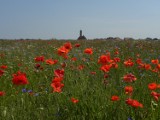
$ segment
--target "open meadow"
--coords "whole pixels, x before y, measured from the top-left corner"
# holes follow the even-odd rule
[[[159,120],[160,118],[160,41],[130,40],[75,40],[6,40],[0,40],[0,119],[3,120]]]

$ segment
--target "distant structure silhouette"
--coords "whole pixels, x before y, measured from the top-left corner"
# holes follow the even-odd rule
[[[79,35],[78,40],[86,40],[86,38],[83,34],[82,36],[82,30],[80,30],[80,37]]]

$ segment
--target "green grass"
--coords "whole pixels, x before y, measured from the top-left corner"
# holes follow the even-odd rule
[[[130,117],[134,120],[160,120],[159,101],[157,103],[150,94],[151,92],[148,88],[148,84],[154,82],[160,85],[159,78],[160,73],[155,73],[150,70],[138,69],[138,65],[136,63],[137,54],[140,54],[141,61],[152,65],[152,69],[156,65],[150,64],[152,59],[160,59],[160,41],[151,41],[135,40],[131,41],[99,40],[77,41],[70,41],[73,46],[76,42],[82,45],[78,48],[73,48],[69,53],[69,59],[65,59],[57,55],[56,50],[58,48],[68,41],[60,41],[53,40],[49,41],[37,40],[38,41],[26,40],[22,41],[0,40],[0,65],[7,65],[8,67],[0,78],[0,91],[5,91],[5,95],[0,97],[0,119],[5,120],[57,120],[104,120],[126,120]],[[101,65],[97,63],[99,58],[102,54],[106,54],[106,50],[111,53],[111,59],[117,56],[122,60],[118,64],[118,69],[111,69],[108,74],[109,78],[104,78],[104,74],[100,69]],[[64,62],[68,65],[64,68],[65,72],[63,83],[65,83],[61,93],[55,93],[50,85],[54,76],[54,70],[62,68],[60,64]],[[143,104],[144,108],[134,108],[126,104],[125,101],[129,96],[125,94],[124,89],[126,85],[132,85],[134,89],[131,98],[137,100]],[[12,84],[12,74],[15,74],[19,70],[26,73],[29,83],[30,84],[18,86]],[[48,65],[44,62],[40,63],[44,70],[38,70],[34,67],[36,63],[33,59],[38,56],[43,56],[47,59],[52,58],[58,60],[58,63],[54,65]],[[128,73],[132,73],[137,77],[137,81],[130,83],[123,82],[123,76]],[[134,62],[134,67],[125,67],[123,63],[127,58],[132,58]],[[85,48],[93,48],[93,55],[88,55],[83,52]],[[121,99],[115,102],[111,101],[111,95],[118,95]],[[79,101],[76,105],[70,101],[72,97],[76,97]],[[32,94],[21,92],[25,88],[28,90],[33,90]],[[82,64],[86,67],[82,70],[78,70],[77,67]],[[114,55],[115,48],[119,48],[119,55]],[[70,60],[73,56],[78,60],[74,62]],[[97,73],[95,75],[89,74],[93,71]],[[104,79],[109,83],[104,84]],[[84,57],[87,61],[83,62]],[[21,67],[17,65],[21,63]],[[158,88],[155,92],[159,92]],[[91,57],[94,60],[90,60]]]

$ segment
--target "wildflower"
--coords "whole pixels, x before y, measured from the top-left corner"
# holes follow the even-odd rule
[[[38,57],[34,58],[35,62],[44,62],[44,58],[45,60],[44,56],[36,56]]]
[[[120,58],[119,57],[115,57],[113,60],[115,61],[113,62],[117,62],[115,63],[120,62]]]
[[[111,97],[111,101],[119,101],[120,100],[119,96],[114,95]]]
[[[27,91],[27,89],[25,88],[21,90],[23,91],[21,92],[26,93]]]
[[[44,62],[46,62],[46,64],[53,65],[57,63],[58,61],[59,60],[48,59]]]
[[[151,94],[154,98],[157,102],[158,101],[160,96],[160,93],[159,93],[152,91]]]
[[[133,107],[138,108],[138,107],[143,108],[143,104],[142,104],[136,100],[129,98],[126,100],[126,104],[127,104]]]
[[[147,70],[150,70],[151,69],[151,65],[149,64],[144,64],[144,68]]]
[[[12,75],[13,76],[12,80],[13,84],[18,85],[24,85],[29,83],[25,73],[23,73],[19,71],[17,73]]]
[[[110,66],[113,68],[118,68],[118,64],[114,62],[115,63],[111,63]]]
[[[157,88],[157,84],[155,83],[149,83],[148,85],[148,89],[153,90],[155,90]]]
[[[64,87],[64,84],[60,82],[52,82],[51,85],[52,88],[53,86],[54,92],[58,92],[58,93],[62,92],[62,88]]]
[[[66,42],[63,46],[67,49],[70,50],[72,49],[72,46],[70,42]]]
[[[126,120],[132,120],[132,118],[130,117]]]
[[[142,59],[138,58],[137,57],[136,63],[138,64],[142,64]]]
[[[26,91],[29,93],[30,93],[34,92],[31,90]]]
[[[81,64],[81,65],[78,66],[78,70],[83,70],[85,66]]]
[[[79,102],[79,100],[75,98],[72,97],[71,99],[72,103],[76,103],[75,104]]]
[[[75,57],[71,58],[72,61],[76,61],[77,59],[78,58]]]
[[[77,43],[73,46],[76,47],[80,47],[80,44]]]
[[[124,65],[127,67],[132,67],[134,64],[132,60],[131,59],[127,59],[129,60],[124,61]]]
[[[0,78],[4,73],[4,71],[2,70],[0,70]]]
[[[38,69],[42,66],[40,64],[36,64],[35,67],[37,69]]]
[[[131,73],[127,74],[123,77],[123,78],[125,82],[132,82],[137,80],[137,78]]]
[[[101,55],[99,59],[98,58],[98,63],[103,65],[111,62],[110,54],[106,54],[108,55]]]
[[[63,79],[63,77],[54,77],[54,80],[53,78],[52,83],[57,82],[61,82]]]
[[[9,67],[5,65],[1,65],[0,68],[3,69],[7,69]]]
[[[104,78],[108,78],[110,76],[108,74],[104,74]]]
[[[102,70],[104,72],[109,72],[111,67],[111,65],[105,65],[101,66],[100,70]]]
[[[86,48],[84,51],[84,53],[92,55],[90,54],[93,54],[93,52],[92,48]]]
[[[64,75],[64,69],[59,70],[61,69],[58,69],[54,70],[54,75],[58,77],[63,77]]]
[[[153,60],[151,60],[151,63],[154,64],[158,64],[159,62],[159,60],[157,59]]]
[[[151,70],[153,71],[152,72],[158,73],[156,72],[158,72],[158,69],[156,68]]]
[[[4,96],[5,94],[5,92],[4,91],[0,91],[0,96]]]
[[[117,50],[113,53],[116,55],[120,54],[119,53],[119,51]]]
[[[158,63],[156,68],[160,71],[160,63],[159,65]]]
[[[124,89],[126,94],[130,94],[131,95],[133,91],[133,87],[131,86],[126,86]]]
[[[68,65],[64,62],[62,64],[61,62],[61,67],[64,68]]]
[[[68,54],[69,50],[65,48],[67,47],[62,46],[59,48],[58,48],[57,52],[59,53],[57,54],[64,57]]]

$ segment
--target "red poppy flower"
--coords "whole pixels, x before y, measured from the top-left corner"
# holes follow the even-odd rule
[[[4,96],[5,94],[5,92],[4,91],[0,91],[0,96]]]
[[[58,77],[64,77],[64,69],[59,70],[61,69],[57,69],[55,70],[54,71],[54,75]]]
[[[116,55],[120,54],[119,53],[119,51],[117,50],[113,53]]]
[[[142,104],[136,100],[129,98],[126,100],[126,104],[127,104],[133,107],[138,108],[138,107],[143,108],[143,104]]]
[[[92,55],[90,54],[93,54],[93,52],[92,48],[86,48],[84,51],[84,53]]]
[[[70,50],[72,49],[72,46],[70,42],[66,42],[63,46],[67,49]]]
[[[103,65],[103,67],[102,65],[100,69],[104,72],[109,72],[112,65]]]
[[[69,51],[69,50],[65,48],[67,47],[62,46],[59,48],[58,47],[57,53],[58,51],[58,55],[63,56],[63,57],[67,55]]]
[[[108,55],[101,55],[99,59],[98,58],[98,62],[99,64],[103,64],[103,65],[111,62],[110,54],[106,54]]]
[[[61,82],[63,79],[63,77],[55,77],[52,81],[52,83],[57,82]]]
[[[76,104],[77,102],[78,104],[79,100],[75,98],[74,99],[72,96],[71,101]]]
[[[119,96],[113,95],[111,98],[112,101],[119,101],[120,100]]]
[[[3,69],[7,69],[9,67],[5,65],[1,65],[0,68]]]
[[[58,61],[59,60],[48,59],[44,62],[46,62],[46,64],[53,65],[57,63]]]
[[[133,87],[131,86],[126,86],[124,89],[126,94],[130,94],[131,95],[133,91]]]
[[[61,67],[64,68],[68,65],[64,62],[62,64],[61,62]]]
[[[34,58],[35,62],[44,62],[44,58],[45,60],[44,56],[36,56],[38,57]]]
[[[76,61],[77,59],[78,58],[75,57],[71,58],[72,61]]]
[[[4,71],[2,70],[0,70],[0,78],[4,73]]]
[[[160,93],[159,93],[152,91],[151,94],[154,98],[157,102],[158,101],[160,96]]]
[[[123,77],[123,78],[125,82],[132,82],[137,80],[137,78],[131,73],[127,74]]]
[[[142,64],[142,59],[138,58],[137,57],[136,63],[138,64]]]
[[[144,64],[144,68],[147,70],[150,70],[151,69],[151,65],[149,64]]]
[[[127,67],[130,67],[134,65],[133,61],[131,59],[127,59],[129,60],[124,61],[124,65]]]
[[[115,63],[120,62],[120,58],[119,57],[115,57],[113,60],[115,61],[113,62],[117,62]]]
[[[157,64],[156,68],[160,71],[160,64]]]
[[[83,65],[79,65],[78,68],[78,70],[83,70],[85,66]]]
[[[53,82],[52,84],[51,82],[51,87],[53,87],[54,91],[54,92],[58,92],[58,93],[62,92],[62,88],[64,87],[64,84],[60,82]]]
[[[23,73],[19,71],[15,74],[13,74],[13,76],[12,80],[13,84],[18,85],[24,85],[29,83],[25,73]]]
[[[155,83],[149,83],[148,86],[149,89],[152,90],[156,90],[157,86],[157,84]]]
[[[80,47],[80,44],[77,43],[73,46],[76,47]]]
[[[154,64],[158,64],[159,62],[159,60],[157,59],[153,60],[151,60],[151,63]]]
[[[158,69],[156,68],[151,70],[153,71],[152,72],[158,73],[156,72],[158,72]]]
[[[37,69],[38,69],[42,66],[39,64],[35,64],[34,68],[35,67]]]
[[[111,63],[110,66],[113,68],[118,68],[118,64],[114,62],[115,63]]]

